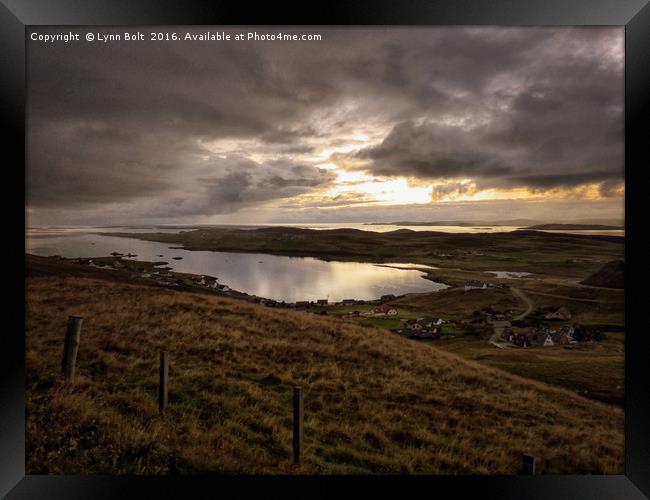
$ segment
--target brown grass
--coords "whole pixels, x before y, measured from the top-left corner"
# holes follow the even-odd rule
[[[586,399],[565,390],[530,381],[382,331],[304,313],[274,310],[232,299],[72,276],[30,277],[27,281],[26,356],[27,378],[27,472],[78,474],[101,473],[167,473],[176,468],[182,472],[261,473],[404,473],[514,474],[519,470],[522,452],[539,456],[543,473],[623,474],[623,413],[620,409]],[[68,314],[85,317],[74,388],[65,388],[58,377]],[[302,385],[305,390],[305,449],[303,466],[291,464],[291,386]],[[170,351],[170,405],[167,417],[158,417],[156,402],[158,354],[161,349]]]

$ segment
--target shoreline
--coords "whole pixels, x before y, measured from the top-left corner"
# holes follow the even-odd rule
[[[165,266],[169,263],[163,261],[155,262],[124,259],[122,255],[99,257],[85,257],[73,258],[58,256],[40,256],[26,252],[27,272],[29,276],[30,267],[34,267],[34,261],[48,262],[54,264],[62,264],[65,271],[67,266],[78,266],[80,271],[91,269],[93,273],[100,274],[109,279],[121,278],[116,281],[146,284],[185,291],[207,293],[213,295],[225,296],[271,307],[278,307],[290,309],[321,309],[328,306],[344,305],[344,301],[331,302],[325,305],[319,304],[317,300],[298,300],[291,302],[264,297],[237,290],[218,282],[218,278],[202,274],[179,272]],[[354,299],[353,305],[380,304],[382,299]],[[421,278],[433,280],[424,272]],[[401,294],[394,297],[402,297],[408,294]]]

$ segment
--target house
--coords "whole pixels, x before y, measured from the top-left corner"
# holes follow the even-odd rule
[[[410,319],[406,321],[406,325],[409,330],[420,330],[424,328],[421,324],[420,325],[416,319]]]
[[[543,325],[540,326],[529,328],[527,337],[529,340],[530,345],[543,345],[545,341],[547,336],[551,335],[551,329]]]
[[[604,333],[599,329],[590,329],[580,326],[574,326],[573,340],[579,342],[584,342],[601,341],[606,338]]]
[[[328,299],[318,299],[317,302],[317,304],[322,306],[324,305],[328,305]]]
[[[500,304],[494,304],[489,307],[488,311],[493,321],[504,321],[508,319],[509,310],[506,305]]]
[[[437,330],[436,326],[440,326],[443,322],[443,320],[439,318],[429,317],[424,317],[416,319],[410,319],[406,321],[406,325],[407,329],[414,331],[418,331]]]
[[[489,312],[494,315],[499,314],[503,315],[507,315],[508,313],[508,307],[502,304],[492,304],[489,308]]]
[[[415,331],[411,330],[401,331],[401,332],[406,338],[418,340],[432,340],[440,338],[437,327],[432,329],[424,329]]]
[[[375,316],[396,316],[398,313],[396,309],[392,307],[387,304],[382,304],[376,307],[371,310],[371,314]]]
[[[487,289],[488,286],[487,283],[477,280],[470,280],[466,282],[464,286],[464,290],[467,291],[473,289]]]
[[[528,347],[531,345],[530,340],[527,336],[521,333],[515,333],[512,341],[516,346],[521,347],[523,348]]]
[[[440,326],[443,322],[443,320],[439,318],[427,316],[416,319],[418,320],[416,322],[426,328],[430,328],[434,326]]]
[[[354,305],[356,302],[356,300],[354,299],[343,299],[341,302],[342,305]]]
[[[568,337],[570,339],[568,340],[573,340],[574,328],[573,326],[569,325],[562,325],[559,330],[560,335],[564,335]]]
[[[553,312],[550,312],[545,315],[545,319],[551,319],[566,320],[564,321],[571,319],[571,314],[569,310],[565,307],[560,307],[557,311]]]

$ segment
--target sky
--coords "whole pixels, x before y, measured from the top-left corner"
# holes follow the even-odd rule
[[[26,216],[29,225],[70,225],[171,223],[276,223],[534,219],[547,221],[622,220],[624,197],[623,107],[624,34],[623,27],[535,28],[465,27],[393,28],[303,28],[282,29],[282,33],[321,34],[321,41],[141,41],[85,42],[86,27],[77,43],[28,41]],[[276,33],[279,29],[175,28],[162,28],[167,32]],[[124,28],[100,28],[93,32],[123,34]],[[37,33],[60,33],[62,29],[46,28]]]

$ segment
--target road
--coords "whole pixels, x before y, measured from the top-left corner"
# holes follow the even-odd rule
[[[523,301],[527,304],[527,309],[521,314],[513,318],[513,320],[521,320],[525,318],[529,314],[534,310],[534,304],[530,298],[519,289],[512,286],[510,289],[513,295]]]
[[[513,318],[513,321],[523,319],[534,310],[534,304],[528,296],[526,295],[518,288],[510,287],[511,292],[518,298],[527,304],[527,309],[521,314]],[[496,347],[501,348],[510,347],[513,345],[501,339],[500,341],[504,328],[494,326],[494,333],[489,340],[490,343]]]

